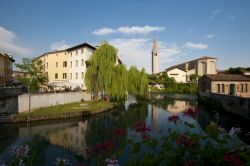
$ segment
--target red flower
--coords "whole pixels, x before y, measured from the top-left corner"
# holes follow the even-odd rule
[[[177,144],[180,145],[184,145],[188,147],[192,146],[194,143],[192,139],[187,137],[187,135],[183,134],[181,135],[180,135],[176,141]]]
[[[185,161],[183,165],[186,166],[196,166],[196,160],[189,160]]]
[[[82,162],[78,162],[77,165],[78,166],[87,166],[87,164]]]
[[[235,166],[243,166],[244,164],[242,160],[240,159],[241,158],[235,155],[233,155],[225,154],[223,158],[224,160],[225,161],[229,163],[230,165]]]
[[[122,128],[115,128],[117,129],[113,129],[113,135],[118,136],[124,136],[126,134],[126,130]]]
[[[176,125],[177,121],[179,121],[179,116],[175,115],[171,115],[173,116],[168,117],[168,121],[173,122],[174,122]]]
[[[107,140],[101,143],[96,143],[96,144],[93,148],[92,150],[94,154],[106,151],[112,151],[114,149],[115,145],[115,143],[111,140]]]
[[[190,108],[189,108],[184,112],[184,116],[188,116],[193,117],[193,118],[197,116],[199,111],[196,107],[196,109]]]
[[[139,122],[135,124],[134,127],[137,133],[138,132],[142,134],[146,133],[152,130],[151,129],[148,125],[147,127],[146,124],[142,122]]]

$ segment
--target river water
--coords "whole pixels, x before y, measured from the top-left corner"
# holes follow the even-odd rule
[[[126,144],[126,138],[133,138],[133,125],[137,122],[144,122],[153,129],[151,132],[157,136],[158,131],[164,134],[169,128],[173,127],[168,121],[168,117],[172,115],[179,115],[181,119],[192,122],[195,126],[194,130],[198,129],[202,129],[211,122],[216,123],[222,128],[228,131],[233,127],[240,127],[243,131],[241,135],[242,140],[247,143],[250,143],[249,138],[244,134],[250,131],[247,127],[247,122],[241,119],[225,113],[218,113],[214,110],[210,110],[204,106],[199,104],[195,96],[171,94],[156,94],[150,96],[149,100],[135,99],[132,95],[124,106],[99,115],[82,119],[78,118],[74,119],[68,119],[51,121],[35,122],[30,125],[24,124],[20,124],[16,125],[12,124],[8,124],[0,125],[0,160],[4,160],[7,164],[11,161],[10,149],[15,145],[29,144],[32,152],[35,156],[33,161],[33,165],[56,165],[56,158],[61,157],[69,159],[72,165],[76,165],[79,162],[84,162],[90,165],[95,165],[95,160],[91,158],[87,161],[84,160],[88,157],[87,156],[85,148],[91,149],[97,143],[112,139],[113,140],[118,139],[119,144]],[[199,108],[199,115],[195,120],[181,115],[189,108]],[[126,136],[119,138],[112,133],[115,128],[125,128],[127,131]],[[122,155],[119,158],[120,165],[129,160],[129,156],[127,153],[125,148]],[[186,126],[180,125],[180,130],[184,130]]]

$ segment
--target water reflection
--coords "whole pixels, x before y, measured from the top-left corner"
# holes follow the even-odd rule
[[[17,144],[29,143],[34,150],[42,156],[37,157],[37,160],[42,160],[45,162],[40,162],[40,165],[49,165],[55,162],[55,159],[59,156],[65,156],[70,159],[74,166],[77,162],[77,161],[87,159],[87,155],[83,151],[84,148],[92,148],[97,143],[103,142],[105,140],[115,140],[117,148],[124,148],[127,142],[127,138],[134,138],[133,125],[137,122],[145,122],[151,127],[155,137],[159,137],[159,131],[163,134],[167,134],[169,128],[176,128],[176,125],[168,122],[167,118],[174,114],[178,114],[182,122],[186,121],[195,125],[191,132],[201,132],[203,127],[213,121],[217,122],[219,124],[225,123],[230,124],[223,119],[223,117],[215,117],[211,112],[207,111],[202,107],[198,105],[196,99],[192,98],[180,99],[172,98],[162,95],[164,96],[157,96],[157,98],[149,101],[142,100],[134,101],[127,105],[128,108],[122,107],[115,109],[111,111],[97,116],[84,119],[77,119],[45,122],[41,122],[28,126],[22,125],[18,126],[12,125],[1,125],[0,128],[1,132],[0,137],[0,156],[6,160],[9,160],[9,151],[11,146]],[[197,120],[183,116],[182,112],[191,107],[198,107],[201,109]],[[113,135],[113,128],[123,128],[133,132],[128,132],[127,136],[117,137]],[[181,122],[178,126],[179,130],[183,132],[190,129]],[[118,161],[124,161],[128,159],[127,151]],[[90,164],[94,164],[92,160],[90,160]]]

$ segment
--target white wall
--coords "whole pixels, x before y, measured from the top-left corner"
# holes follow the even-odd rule
[[[167,71],[168,76],[174,78],[177,83],[186,83],[186,72],[177,68],[175,68],[169,71]]]
[[[90,56],[92,55],[94,50],[86,47],[82,47],[82,48],[77,49],[69,52],[69,72],[68,74],[69,78],[69,82],[71,85],[71,86],[73,89],[78,87],[84,90],[86,90],[85,84],[84,83],[84,79],[86,71],[86,61],[89,60]],[[82,59],[84,60],[84,64],[82,66]],[[78,61],[78,65],[76,68],[76,61]],[[78,73],[78,77],[76,80],[76,73]],[[84,75],[82,79],[82,71]],[[81,49],[83,49],[83,53],[82,54]],[[78,51],[78,54],[76,54],[76,51]],[[72,63],[72,68],[71,65],[71,61]],[[72,75],[72,80],[71,77],[71,73]],[[71,54],[72,52],[72,56]]]
[[[86,101],[87,101],[91,100],[91,96],[89,93],[85,92],[68,92],[64,93],[55,93],[37,94],[32,94],[31,97],[31,110],[43,107],[55,106],[55,105],[71,103],[76,102],[80,102],[82,98],[83,99]],[[29,94],[18,95],[18,111],[19,113],[28,111],[29,109]]]

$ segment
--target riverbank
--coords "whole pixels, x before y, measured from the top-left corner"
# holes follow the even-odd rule
[[[111,103],[103,101],[93,102],[95,101],[89,101],[85,102],[78,102],[67,104],[48,107],[47,107],[36,109],[29,114],[29,112],[27,112],[16,114],[11,116],[10,121],[10,122],[15,123],[25,122],[32,121],[48,120],[59,119],[67,118],[80,117],[88,116],[108,111],[118,106],[118,103]]]

